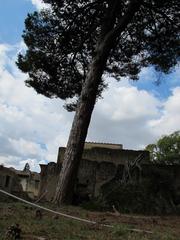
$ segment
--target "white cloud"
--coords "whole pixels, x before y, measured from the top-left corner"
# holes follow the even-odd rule
[[[180,112],[178,111],[180,99],[179,92],[179,86],[172,91],[172,94],[165,102],[156,98],[153,94],[144,90],[139,90],[135,87],[122,81],[123,82],[117,83],[111,82],[108,90],[104,94],[104,99],[98,102],[94,111],[89,132],[89,140],[94,141],[107,142],[122,143],[125,148],[130,148],[137,149],[145,147],[146,145],[155,141],[163,134],[168,134],[176,130],[180,129]]]
[[[7,56],[7,52],[11,50],[11,47],[9,45],[5,44],[0,44],[0,73],[4,70],[5,64],[8,60]]]
[[[112,82],[109,87],[109,90],[104,93],[104,99],[98,102],[95,109],[92,120],[91,125],[89,132],[89,140],[93,141],[94,140],[102,142],[122,143],[125,148],[140,148],[154,140],[154,136],[148,126],[149,120],[159,118],[160,114],[159,109],[162,103],[151,94],[146,91],[137,89],[129,84],[122,82],[118,83]]]
[[[42,96],[37,94],[34,90],[25,86],[24,81],[27,77],[25,74],[20,73],[14,63],[14,56],[11,57],[7,54],[8,50],[4,45],[0,45],[0,49],[4,49],[4,53],[0,55],[0,123],[1,121],[0,130],[0,142],[4,143],[0,152],[1,156],[1,163],[3,159],[8,166],[12,161],[12,166],[20,167],[20,162],[29,159],[36,159],[37,164],[36,169],[38,169],[38,162],[47,161],[56,161],[57,157],[57,151],[58,145],[57,140],[61,145],[65,145],[67,139],[72,117],[72,114],[67,112],[62,108],[63,102],[57,99],[51,100]],[[17,50],[17,46],[11,47],[11,51]],[[6,159],[9,155],[9,160]],[[13,162],[13,155],[15,160]]]
[[[138,90],[136,87],[128,86],[116,87],[111,84],[110,88],[111,90],[107,93],[105,97],[110,99],[111,100],[107,102],[106,107],[108,106],[108,110],[107,112],[110,118],[115,121],[132,120],[139,118],[149,118],[150,116],[154,116],[154,114],[157,114],[157,106],[161,103],[146,91],[142,90]],[[107,109],[104,109],[104,105],[102,101],[101,106],[101,111],[106,112]],[[145,102],[146,104],[143,103]]]
[[[172,90],[172,94],[163,104],[163,109],[161,117],[158,119],[150,121],[150,126],[157,135],[169,134],[177,130],[180,130],[180,110],[179,112],[180,106],[180,87],[177,87]]]
[[[40,10],[44,8],[48,8],[48,4],[46,4],[41,0],[31,0],[32,4],[38,9],[36,10]]]
[[[57,160],[58,147],[66,145],[71,125],[73,114],[68,112],[62,107],[63,103],[61,100],[53,99],[49,99],[37,94],[34,90],[25,86],[24,81],[27,76],[21,73],[14,64],[15,60],[15,53],[19,49],[23,49],[25,45],[21,44],[15,46],[11,46],[0,44],[0,135],[0,164],[11,166],[22,169],[28,160],[33,170],[39,170],[38,164]],[[180,120],[179,104],[180,100],[180,87],[172,88],[172,94],[164,101],[157,99],[156,95],[147,91],[138,89],[124,80],[120,82],[111,81],[108,90],[104,92],[103,99],[98,101],[94,111],[90,128],[87,140],[95,141],[108,142],[123,143],[126,148],[140,148],[156,140],[160,135],[170,133],[180,128],[179,124]]]
[[[19,156],[29,157],[29,156],[33,157],[33,156],[35,157],[39,155],[41,155],[42,149],[40,145],[34,142],[25,140],[26,139],[21,138],[20,139],[16,140],[18,139],[9,139],[9,141],[13,149],[21,155]]]

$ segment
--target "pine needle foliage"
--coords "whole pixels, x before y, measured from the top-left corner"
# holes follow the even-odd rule
[[[55,0],[44,0],[44,2],[49,4],[49,8],[29,14],[25,21],[25,29],[23,33],[23,38],[27,48],[26,53],[20,53],[18,57],[17,64],[20,69],[29,76],[26,81],[26,85],[35,89],[39,93],[51,98],[72,99],[72,103],[66,105],[68,110],[74,109],[81,92],[83,84],[88,73],[88,68],[96,52],[96,48],[97,42],[105,38],[107,33],[112,35],[113,46],[108,57],[107,63],[103,74],[114,77],[119,81],[123,76],[133,80],[138,80],[138,75],[142,67],[146,67],[150,65],[154,65],[156,70],[169,73],[177,63],[180,51],[179,46],[179,14],[180,4],[179,0],[145,0],[141,1],[140,10],[136,12],[132,20],[122,32],[118,29],[122,19],[127,13],[128,6],[131,1],[123,0]],[[103,75],[97,93],[97,98],[100,97],[103,90],[106,86]]]

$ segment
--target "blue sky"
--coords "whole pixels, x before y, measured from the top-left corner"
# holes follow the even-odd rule
[[[27,15],[28,12],[31,12],[35,10],[35,8],[29,0],[4,0],[6,1],[1,0],[0,3],[0,42],[2,43],[15,44],[21,40],[22,31],[24,28],[24,20]]]
[[[176,87],[180,85],[180,82],[179,70],[180,69],[176,68],[169,74],[165,74],[161,73],[155,71],[153,67],[151,67],[147,69],[148,73],[149,74],[143,72],[140,74],[140,78],[139,81],[131,83],[139,89],[145,89],[145,90],[153,92],[159,99],[166,99],[171,93],[171,89]]]
[[[24,27],[24,20],[28,12],[41,9],[42,5],[41,0],[0,0],[0,124],[0,164],[11,166],[22,169],[27,161],[29,162],[32,169],[39,171],[39,163],[44,163],[57,160],[58,147],[66,145],[73,117],[73,113],[69,113],[63,109],[63,101],[56,99],[51,100],[39,95],[32,89],[26,87],[24,81],[27,77],[18,70],[15,64],[17,53],[25,48],[21,37]],[[123,144],[124,148],[135,149],[143,149],[146,145],[155,141],[161,136],[180,129],[180,68],[177,67],[174,72],[168,75],[161,75],[161,85],[155,83],[159,77],[152,67],[141,70],[140,81],[134,82],[123,79],[119,83],[112,79],[106,79],[109,83],[109,88],[103,93],[103,99],[99,100],[94,111],[88,135],[87,140],[92,141],[119,143]]]

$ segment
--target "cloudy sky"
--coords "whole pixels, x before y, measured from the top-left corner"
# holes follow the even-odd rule
[[[38,0],[7,0],[5,1],[0,1],[0,164],[7,166],[12,166],[22,170],[26,162],[30,163],[31,169],[39,171],[39,163],[46,163],[50,161],[56,161],[59,146],[65,146],[67,141],[73,117],[73,113],[68,113],[63,107],[63,101],[56,99],[51,100],[41,95],[38,95],[33,89],[25,87],[24,80],[28,77],[19,71],[15,64],[17,53],[25,47],[21,37],[24,26],[24,20],[28,12],[41,9],[44,5]],[[140,75],[140,80],[136,82],[131,82],[124,79],[118,83],[113,79],[107,79],[109,86],[103,95],[103,99],[99,100],[95,108],[88,134],[87,140],[92,141],[118,143],[122,143],[124,148],[135,149],[142,149],[148,144],[154,142],[161,136],[180,129],[180,69],[177,67],[172,74],[159,76],[152,68],[143,69]],[[156,82],[161,76],[161,84],[157,86]]]

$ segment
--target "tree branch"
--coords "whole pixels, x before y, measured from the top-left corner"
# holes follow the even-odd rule
[[[119,22],[114,29],[111,30],[106,36],[104,40],[104,41],[108,41],[108,39],[111,39],[111,41],[116,40],[118,36],[119,37],[122,32],[127,26],[131,21],[134,16],[135,13],[139,10],[141,5],[143,1],[144,0],[132,0],[129,4],[127,11],[123,17],[121,18]]]

